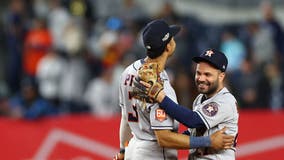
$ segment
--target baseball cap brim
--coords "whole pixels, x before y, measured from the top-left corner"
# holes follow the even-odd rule
[[[169,28],[170,28],[171,36],[175,36],[181,29],[181,27],[177,25],[170,25]]]
[[[209,61],[205,58],[201,57],[193,57],[192,60],[197,63],[201,62],[202,61]]]
[[[202,62],[206,62],[210,64],[215,68],[220,70],[223,71],[220,67],[219,69],[219,66],[208,59],[204,57],[193,57],[192,60],[197,63]]]

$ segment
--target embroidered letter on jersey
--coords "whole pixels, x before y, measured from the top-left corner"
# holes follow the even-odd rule
[[[167,119],[167,117],[165,111],[162,109],[159,108],[155,110],[157,111],[154,113],[156,113],[155,116],[156,119],[161,122]]]
[[[205,106],[202,107],[202,112],[206,115],[211,117],[216,115],[217,114],[219,105],[215,102],[210,102],[210,103],[205,105]]]

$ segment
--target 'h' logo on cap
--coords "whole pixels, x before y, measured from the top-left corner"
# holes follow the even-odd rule
[[[213,54],[215,53],[211,50],[210,50],[206,51],[205,57],[206,56],[212,57],[210,56]]]

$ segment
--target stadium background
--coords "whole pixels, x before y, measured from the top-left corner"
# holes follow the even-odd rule
[[[170,59],[167,68],[181,104],[189,107],[196,94],[193,83],[193,65],[190,60],[192,56],[199,54],[207,48],[216,48],[225,52],[229,58],[227,85],[237,98],[240,103],[240,130],[238,146],[238,159],[278,160],[283,159],[284,145],[284,128],[282,122],[284,118],[284,84],[283,79],[284,35],[283,31],[284,21],[284,2],[280,0],[273,0],[264,2],[257,0],[218,0],[214,1],[206,0],[175,0],[171,1],[159,0],[47,0],[2,0],[0,4],[1,23],[0,21],[0,128],[1,152],[0,159],[20,160],[25,159],[64,159],[69,160],[110,159],[118,149],[119,108],[117,104],[117,84],[119,75],[124,67],[136,59],[144,57],[144,50],[140,35],[141,28],[150,20],[156,18],[163,18],[172,24],[179,24],[183,26],[183,31],[176,37],[177,45],[176,54]],[[184,160],[188,151],[180,151],[179,158]],[[274,8],[272,13],[267,2],[271,2]],[[181,126],[181,131],[185,128]]]

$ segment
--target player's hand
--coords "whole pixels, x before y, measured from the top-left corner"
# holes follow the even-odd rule
[[[122,153],[117,153],[113,158],[113,160],[124,160],[124,154]]]
[[[149,89],[147,89],[151,87],[151,85],[143,81],[141,81],[139,77],[138,78],[134,78],[133,82],[134,86],[133,90],[134,91],[130,92],[131,96],[132,97],[148,103],[153,103],[155,102],[152,98],[147,95],[149,94],[147,94]]]
[[[210,136],[211,142],[211,147],[216,150],[227,149],[231,148],[234,142],[234,136],[230,135],[228,135],[225,133],[226,127],[224,127],[224,128],[214,133]]]
[[[163,90],[163,82],[159,76],[158,65],[157,63],[144,63],[138,71],[138,78],[135,78],[134,83],[134,88],[132,94],[133,97],[137,99],[151,103],[156,102],[157,97],[159,93]]]

